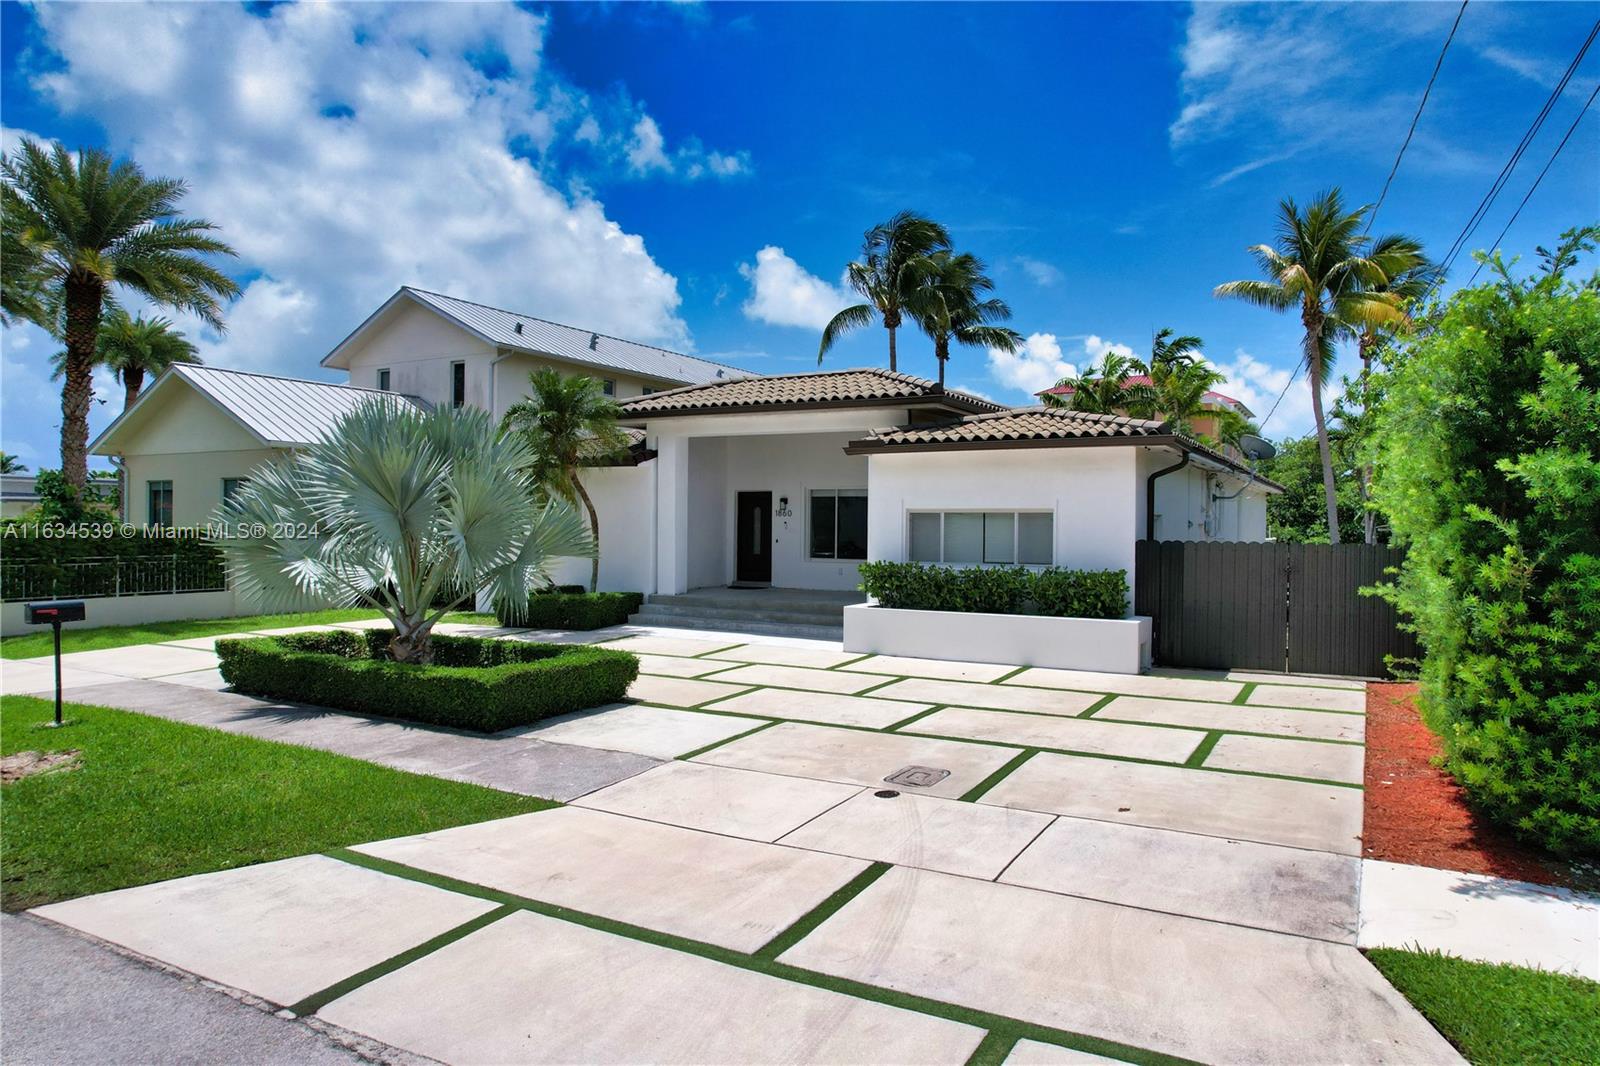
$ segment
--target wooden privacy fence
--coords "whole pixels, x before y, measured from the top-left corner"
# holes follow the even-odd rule
[[[1154,659],[1158,665],[1214,669],[1235,668],[1282,672],[1377,677],[1389,676],[1385,657],[1418,658],[1420,653],[1413,635],[1400,629],[1396,609],[1379,597],[1359,595],[1359,589],[1386,580],[1386,569],[1398,566],[1405,552],[1388,546],[1225,542],[1139,541],[1136,547],[1135,612],[1153,617]]]

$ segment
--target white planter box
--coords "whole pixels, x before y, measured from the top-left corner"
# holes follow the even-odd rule
[[[996,663],[1133,674],[1141,673],[1150,667],[1152,622],[1146,615],[1125,619],[1099,619],[894,609],[862,604],[844,607],[844,650],[849,651],[945,660]]]

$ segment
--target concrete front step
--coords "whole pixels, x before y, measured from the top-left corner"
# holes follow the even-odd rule
[[[654,604],[647,604],[629,619],[632,624],[692,629],[793,637],[835,641],[842,640],[842,625],[828,625],[815,623],[741,619],[720,615],[663,614],[653,610]]]
[[[778,622],[819,625],[842,626],[842,610],[838,608],[793,608],[779,605],[743,606],[725,606],[658,602],[652,599],[641,609],[663,617],[708,618],[712,617],[760,622]]]

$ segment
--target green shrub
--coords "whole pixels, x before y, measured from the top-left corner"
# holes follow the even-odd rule
[[[1531,841],[1567,855],[1600,853],[1600,561],[1600,292],[1593,281],[1581,286],[1563,282],[1559,265],[1532,281],[1511,280],[1495,262],[1500,281],[1457,292],[1430,327],[1396,357],[1378,413],[1376,501],[1407,553],[1397,584],[1387,593],[1405,614],[1424,648],[1421,703],[1427,723],[1444,738],[1447,765],[1475,805]],[[1564,252],[1548,259],[1570,265]]]
[[[861,590],[877,599],[881,607],[978,613],[1050,615],[1054,616],[1119,619],[1126,617],[1127,576],[1124,570],[1091,571],[1054,569],[1035,571],[1020,567],[988,567],[952,568],[919,563],[871,562],[860,564]]]
[[[186,589],[223,587],[227,576],[221,551],[206,537],[197,535],[169,536],[122,526],[111,519],[88,519],[80,525],[61,528],[12,519],[0,524],[0,592],[6,601],[59,597],[106,597],[120,591],[124,593],[169,591],[174,585]]]
[[[523,613],[519,616],[504,604],[496,604],[496,616],[501,625],[546,629],[591,630],[622,624],[643,604],[643,594],[635,592],[601,592],[592,594],[564,585],[558,591],[542,591],[531,596]]]
[[[1097,571],[1050,569],[1035,574],[1032,593],[1037,614],[1054,616],[1097,618],[1122,618],[1126,616],[1128,584],[1125,570]]]
[[[237,689],[251,694],[430,724],[490,733],[576,710],[622,700],[638,672],[638,659],[625,652],[584,645],[560,645],[436,635],[432,639],[434,662],[430,665],[398,663],[387,656],[392,630],[339,630],[216,642],[222,676]]]

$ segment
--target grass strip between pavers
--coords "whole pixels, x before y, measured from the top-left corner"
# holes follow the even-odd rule
[[[1001,684],[1031,668],[1028,666],[1019,666],[987,682],[989,684]]]
[[[1254,691],[1257,686],[1258,682],[1245,682],[1240,690],[1230,702],[1239,705],[1246,705],[1250,694]]]
[[[1097,712],[1114,701],[1118,697],[1112,694],[1108,694],[1103,696],[1087,708],[1077,714],[1076,717],[1081,718],[1088,718],[1093,716]]]
[[[1194,1061],[1085,1034],[1076,1033],[812,970],[720,946],[533,899],[345,849],[327,852],[329,857],[389,875],[494,902],[662,948],[678,951],[779,979],[985,1029],[996,1039],[1028,1039],[1145,1066],[1200,1066]]]
[[[958,798],[958,802],[975,802],[1040,751],[1040,749],[1031,747],[1023,750],[967,792]]]
[[[889,862],[872,862],[868,867],[753,953],[756,958],[774,959],[792,947],[869,887],[893,867]]]
[[[968,1059],[965,1066],[1000,1066],[1009,1056],[1020,1039],[1017,1034],[1002,1030],[991,1030],[983,1039]]]
[[[1219,730],[1213,730],[1205,736],[1183,765],[1188,768],[1196,768],[1201,766],[1225,734]]]
[[[286,1007],[288,1011],[298,1016],[313,1014],[327,1004],[358,988],[399,969],[509,915],[520,909],[507,903],[498,907],[450,929],[424,942],[397,954]]]
[[[884,727],[881,731],[886,732],[894,732],[903,726],[912,724],[941,710],[947,709],[945,704],[934,704],[926,709],[911,715],[901,720]]]
[[[752,728],[723,739],[716,741],[675,757],[678,761],[687,761],[725,745],[750,736],[756,733],[780,724],[780,720],[765,721]]]

